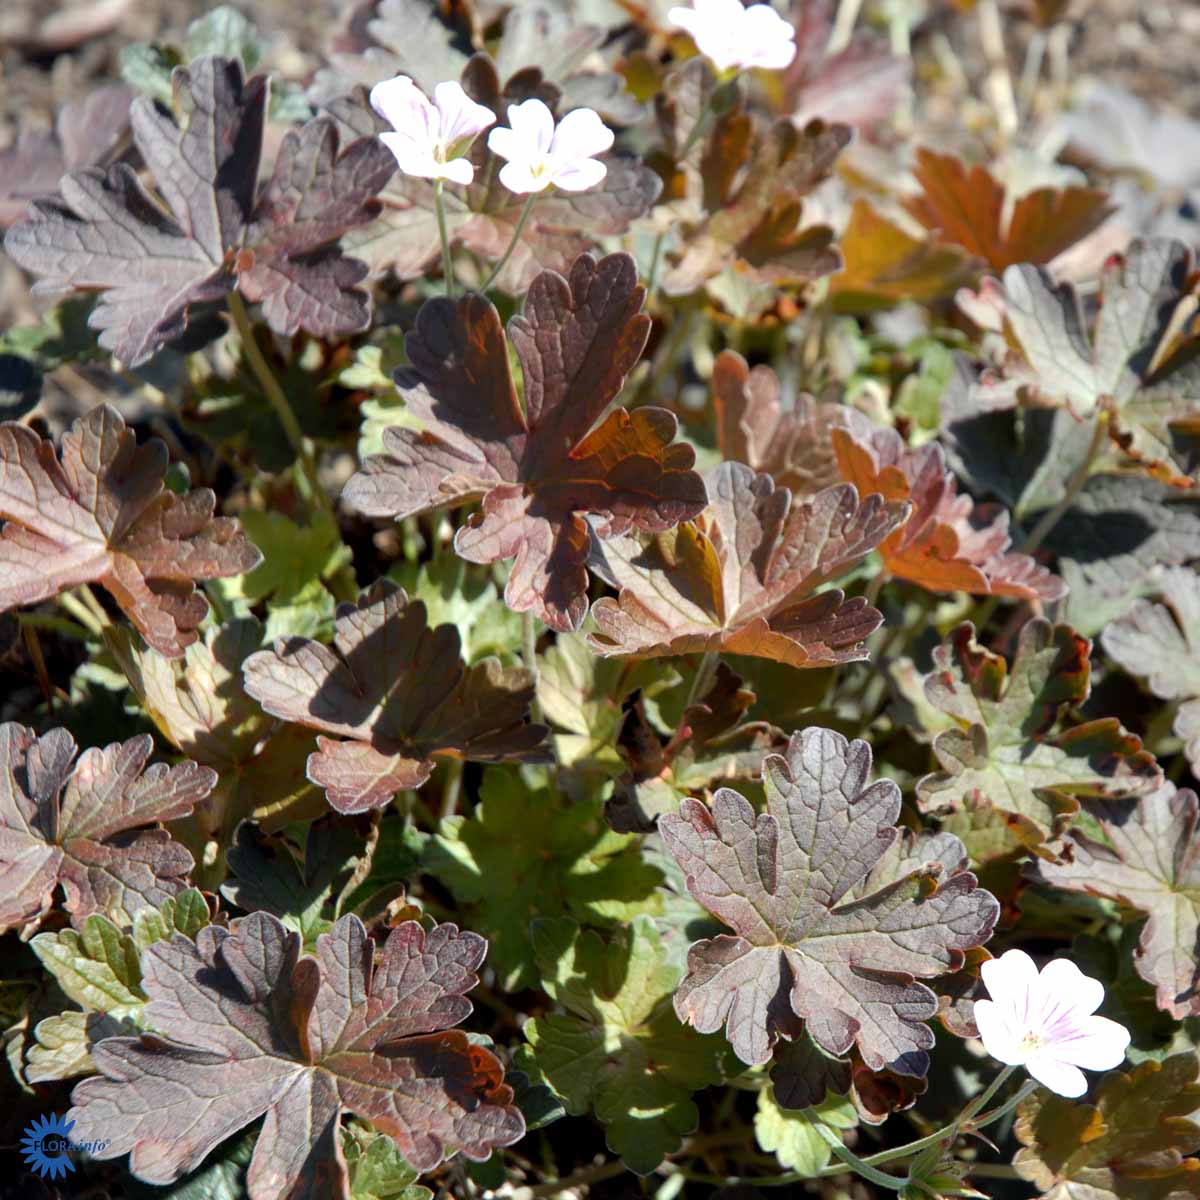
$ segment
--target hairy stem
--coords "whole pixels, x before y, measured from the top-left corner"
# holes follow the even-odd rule
[[[813,1123],[813,1127],[834,1153],[844,1164],[861,1177],[888,1190],[899,1191],[906,1185],[907,1179],[876,1170],[872,1165],[857,1156],[845,1146],[840,1136],[822,1121],[818,1120]]]
[[[516,248],[533,207],[539,193],[531,192],[527,197],[521,211],[511,240],[503,255],[479,290],[484,293],[489,291],[507,264]]]
[[[525,1195],[532,1198],[545,1197],[559,1197],[571,1189],[588,1184],[597,1183],[625,1173],[627,1169],[620,1160],[597,1164],[580,1170],[567,1177],[523,1190]]]
[[[719,659],[717,651],[707,651],[702,658],[695,674],[684,705],[685,710],[701,699],[704,695],[715,674]]]
[[[55,601],[94,637],[101,637],[105,626],[108,622],[101,622],[89,608],[70,592],[59,595]]]
[[[454,297],[456,290],[454,272],[444,206],[444,180],[439,178],[434,182],[435,209],[441,246],[444,281],[447,297]]]

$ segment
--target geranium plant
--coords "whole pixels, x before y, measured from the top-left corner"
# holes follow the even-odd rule
[[[1200,128],[1113,90],[1065,88],[1091,25],[1062,4],[914,6],[802,0],[564,4],[363,0],[323,40],[204,6],[178,40],[124,46],[101,24],[21,28],[0,63],[19,91],[84,38],[109,45],[52,77],[70,92],[89,62],[120,66],[0,143],[0,744],[0,1006],[9,1101],[0,1120],[17,1196],[327,1200],[768,1195],[1200,1200],[1200,490],[1200,225],[1184,158]],[[1097,110],[1141,133],[1124,151],[1096,130]]]

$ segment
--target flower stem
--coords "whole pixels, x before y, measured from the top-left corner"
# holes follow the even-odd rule
[[[541,706],[537,694],[537,688],[539,676],[536,651],[537,638],[536,621],[532,611],[522,612],[522,634],[523,662],[532,679],[534,690],[534,696],[531,708],[531,717],[535,722],[541,720]]]
[[[234,290],[228,294],[228,306],[245,355],[285,434],[311,486],[314,498],[322,509],[332,516],[333,510],[328,497],[320,484],[315,459],[282,387],[258,345],[246,308],[238,292]]]
[[[907,1179],[876,1170],[866,1161],[857,1156],[845,1146],[839,1135],[818,1118],[813,1124],[814,1129],[843,1163],[861,1177],[881,1187],[895,1191],[901,1190],[907,1184]]]
[[[519,241],[532,209],[538,193],[530,192],[523,206],[511,240],[503,255],[479,290],[485,294],[493,285],[509,261]]]
[[[1097,416],[1095,429],[1086,455],[1071,478],[1062,497],[1057,504],[1045,513],[1020,548],[1021,553],[1030,554],[1036,551],[1072,505],[1090,477],[1092,466],[1104,442],[1107,424],[1106,415],[1102,413]]]
[[[442,253],[443,273],[447,297],[454,297],[456,289],[454,272],[444,206],[444,180],[439,178],[434,182],[435,209]]]

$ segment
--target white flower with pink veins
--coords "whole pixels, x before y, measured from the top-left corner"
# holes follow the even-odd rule
[[[1063,1097],[1080,1097],[1087,1089],[1087,1081],[1080,1068],[1100,1071],[1115,1068],[1124,1060],[1131,1034],[1119,1023],[1094,1014],[1104,999],[1104,984],[1083,974],[1069,959],[1054,959],[1040,971],[1026,953],[1015,949],[983,964],[980,973],[991,999],[975,1001],[974,1016],[984,1048],[993,1057],[1010,1066],[1023,1066],[1036,1081]]]
[[[488,147],[507,162],[499,171],[500,182],[510,191],[517,194],[529,194],[542,191],[551,186],[574,192],[587,190],[599,184],[606,177],[607,167],[595,157],[612,148],[614,136],[595,111],[584,107],[570,111],[556,124],[549,108],[539,99],[533,98],[507,108],[509,127],[494,128],[488,136]]]
[[[494,124],[497,118],[492,110],[471,100],[457,81],[441,82],[435,88],[432,104],[410,77],[401,75],[375,85],[370,92],[370,103],[377,113],[393,127],[393,132],[383,132],[379,136],[395,157],[401,171],[411,176],[445,180],[464,185],[471,184],[474,176],[474,165],[464,156],[479,133]]]
[[[757,3],[745,8],[739,0],[692,0],[692,6],[670,8],[667,20],[691,36],[701,54],[708,58],[720,74],[752,67],[779,71],[791,64],[796,54],[795,29],[767,3]]]

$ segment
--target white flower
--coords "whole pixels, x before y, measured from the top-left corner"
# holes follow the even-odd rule
[[[607,167],[593,157],[608,150],[613,144],[614,136],[595,111],[587,108],[576,109],[566,114],[556,126],[551,111],[541,100],[533,98],[507,108],[509,128],[497,127],[488,136],[488,148],[508,162],[499,171],[499,180],[509,191],[519,194],[538,192],[552,185],[568,191],[582,191],[594,187],[605,178]]]
[[[668,20],[691,35],[700,53],[707,57],[719,72],[748,68],[783,69],[791,63],[796,54],[795,29],[767,3],[758,3],[745,8],[739,0],[692,0],[692,7],[672,7],[668,13]]]
[[[470,161],[462,156],[479,133],[495,123],[496,117],[492,110],[471,100],[457,82],[441,82],[435,88],[432,104],[409,77],[401,75],[375,85],[370,92],[370,103],[377,113],[393,126],[394,132],[380,133],[380,138],[393,153],[401,170],[408,175],[434,179],[445,179],[464,185],[472,183],[474,170]]]
[[[1030,956],[1015,949],[983,964],[980,972],[991,999],[975,1001],[974,1017],[987,1053],[1007,1065],[1023,1065],[1033,1078],[1061,1096],[1076,1097],[1087,1091],[1087,1081],[1080,1068],[1105,1071],[1122,1063],[1131,1037],[1121,1024],[1094,1014],[1105,996],[1102,982],[1084,975],[1070,959],[1054,959],[1039,972]]]

